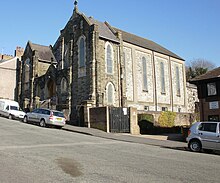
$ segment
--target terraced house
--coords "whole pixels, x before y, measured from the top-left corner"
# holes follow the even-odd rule
[[[81,119],[81,110],[85,111],[89,108],[108,106],[121,107],[133,107],[137,108],[138,112],[147,112],[154,113],[164,111],[171,111],[183,113],[189,112],[185,75],[185,70],[184,59],[165,48],[152,41],[137,36],[111,26],[109,23],[97,21],[92,17],[88,17],[79,11],[76,2],[75,7],[72,15],[64,29],[60,31],[60,35],[53,46],[43,46],[29,42],[26,47],[23,57],[23,64],[20,68],[20,102],[24,108],[29,104],[33,109],[37,106],[50,106],[64,111],[69,119],[75,123]]]

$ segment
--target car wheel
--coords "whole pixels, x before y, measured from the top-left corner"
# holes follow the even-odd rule
[[[28,123],[27,116],[25,116],[23,120],[24,123]]]
[[[202,148],[202,146],[199,140],[193,140],[189,142],[189,149],[194,152],[200,152]]]
[[[13,118],[11,114],[10,113],[8,119],[13,119]]]
[[[44,119],[41,119],[40,122],[39,126],[40,124],[40,127],[46,127],[46,124]]]

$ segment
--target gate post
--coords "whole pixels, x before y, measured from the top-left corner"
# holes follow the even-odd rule
[[[90,127],[90,114],[89,110],[93,105],[93,101],[85,101],[83,102],[84,110],[84,123],[85,127],[91,128]]]
[[[110,133],[110,125],[109,114],[110,116],[109,112],[109,108],[110,107],[106,106],[106,117],[107,129],[107,133]]]
[[[136,108],[132,108],[131,106],[130,111],[130,133],[134,135],[140,135],[140,129],[138,123],[137,110]]]

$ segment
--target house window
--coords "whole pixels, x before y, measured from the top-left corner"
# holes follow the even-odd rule
[[[110,43],[107,42],[106,45],[106,57],[105,55],[106,59],[106,66],[107,66],[106,70],[108,74],[113,74],[113,49]]]
[[[165,86],[165,77],[164,64],[162,61],[160,64],[160,72],[161,86],[161,93],[164,94],[166,93]]]
[[[180,77],[179,68],[177,65],[176,70],[176,84],[177,96],[180,96]]]
[[[142,60],[143,76],[143,91],[147,92],[148,90],[147,75],[147,62],[145,57],[143,57]]]
[[[79,67],[85,67],[85,39],[82,37],[81,36],[79,43]]]
[[[208,96],[210,96],[217,95],[216,84],[217,83],[208,83],[207,86]]]
[[[209,115],[208,117],[208,121],[214,121],[218,122],[219,120],[219,115]]]
[[[112,83],[109,83],[107,86],[107,104],[109,105],[113,105],[114,103],[114,87]]]
[[[162,107],[162,111],[168,111],[168,108],[166,107]]]

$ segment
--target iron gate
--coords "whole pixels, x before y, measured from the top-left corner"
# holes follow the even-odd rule
[[[110,107],[109,110],[109,116],[110,128],[110,132],[117,133],[130,133],[130,112],[129,108],[115,107]]]

